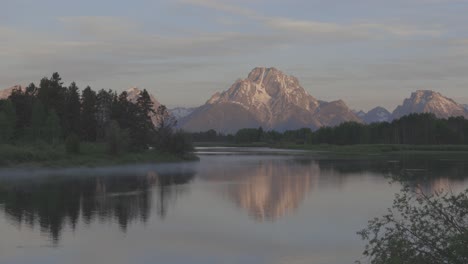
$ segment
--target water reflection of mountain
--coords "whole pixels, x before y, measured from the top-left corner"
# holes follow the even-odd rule
[[[395,160],[381,159],[364,160],[356,159],[334,160],[330,159],[316,160],[308,158],[260,158],[256,160],[249,160],[239,163],[226,163],[216,157],[209,157],[209,168],[199,175],[204,179],[210,181],[228,181],[221,193],[226,196],[238,206],[247,211],[256,221],[272,221],[289,213],[295,212],[307,196],[313,189],[326,187],[339,188],[343,186],[353,177],[374,177],[386,180],[410,180],[426,192],[433,192],[440,189],[449,190],[451,185],[468,178],[468,163],[464,161],[456,161],[421,159],[401,158]],[[213,165],[218,162],[223,165],[219,166]]]
[[[317,183],[320,175],[318,166],[314,163],[308,166],[304,166],[292,160],[277,159],[273,160],[263,159],[256,162],[252,162],[246,165],[240,166],[235,165],[219,167],[216,169],[212,169],[202,174],[203,179],[211,181],[230,181],[231,183],[226,185],[222,192],[224,194],[238,206],[248,211],[248,214],[258,221],[271,221],[294,211],[298,208],[306,196]]]
[[[26,224],[32,228],[39,227],[42,232],[49,234],[55,244],[59,239],[62,231],[68,224],[73,230],[79,222],[89,224],[96,220],[103,221],[117,222],[122,231],[126,231],[127,226],[133,221],[147,222],[152,208],[152,201],[157,200],[157,212],[160,217],[164,217],[167,211],[168,204],[174,201],[183,189],[170,188],[174,185],[185,184],[195,177],[193,172],[172,172],[158,173],[154,170],[146,173],[128,173],[116,175],[82,176],[75,175],[57,176],[26,180],[9,180],[1,179],[0,184],[0,206],[5,212],[7,217],[18,225]],[[151,198],[157,194],[156,199]]]

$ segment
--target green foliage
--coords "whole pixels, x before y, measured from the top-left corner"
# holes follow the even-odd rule
[[[73,134],[68,135],[65,141],[65,146],[67,153],[72,154],[76,154],[80,153],[80,139],[76,134],[72,133]]]
[[[135,102],[129,102],[127,93],[123,92],[118,97],[116,92],[102,89],[97,93],[88,86],[83,91],[81,95],[76,84],[72,82],[68,88],[64,87],[59,73],[55,73],[49,78],[43,77],[38,88],[32,83],[25,89],[15,89],[8,100],[0,100],[0,142],[15,144],[45,142],[52,145],[57,145],[65,141],[65,149],[70,153],[78,153],[80,149],[80,139],[89,142],[103,141],[107,143],[109,152],[116,155],[128,150],[139,151],[146,151],[150,148],[160,148],[167,152],[176,153],[192,150],[190,141],[185,134],[173,131],[176,125],[174,117],[170,115],[165,106],[161,106],[157,114],[153,108],[153,103],[147,91],[143,90]],[[159,123],[157,130],[153,123],[156,119]]]
[[[81,107],[80,99],[79,90],[75,83],[76,82],[72,82],[69,87],[66,91],[65,115],[65,120],[64,124],[65,136],[70,134],[79,132],[81,127],[80,123],[81,119],[80,117]]]
[[[83,90],[82,95],[82,102],[81,123],[80,121],[81,126],[80,133],[81,131],[81,136],[84,140],[91,141],[95,141],[97,134],[97,119],[96,121],[97,113],[97,96],[95,91],[94,91],[88,86]]]
[[[323,144],[336,145],[388,144],[423,145],[445,145],[454,144],[459,145],[464,144],[468,145],[468,121],[461,117],[451,117],[447,119],[438,119],[432,114],[425,113],[421,114],[412,114],[403,117],[390,123],[386,122],[379,123],[365,124],[354,122],[346,122],[334,127],[323,127],[315,131],[308,128],[303,128],[295,130],[290,130],[282,132],[274,131],[264,131],[261,129],[240,129],[234,136],[218,134],[209,131],[205,132],[193,133],[192,136],[195,141],[229,142],[241,144],[246,144],[262,142],[270,144],[282,144],[315,145]]]
[[[107,150],[108,154],[113,155],[118,155],[120,154],[128,148],[129,138],[128,133],[126,130],[122,130],[119,125],[117,121],[113,120],[111,121],[110,121],[106,130],[106,140]]]
[[[368,243],[363,254],[368,258],[368,262],[374,264],[437,264],[441,263],[460,264],[468,263],[468,190],[459,194],[437,193],[433,195],[427,195],[421,191],[413,193],[407,188],[400,194],[396,195],[393,206],[389,209],[389,213],[380,218],[376,218],[370,221],[368,227],[357,233]]]
[[[15,129],[16,119],[16,113],[13,105],[10,100],[2,100],[0,104],[0,142],[6,142],[10,141],[13,137]]]
[[[44,130],[45,130],[44,137],[50,144],[57,144],[61,141],[62,133],[62,129],[60,123],[59,117],[58,116],[55,112],[54,110],[51,110],[46,118]]]
[[[258,129],[248,128],[239,130],[236,134],[235,137],[235,142],[238,143],[246,143],[259,142],[262,140],[263,134],[264,133],[262,128],[261,127]]]
[[[41,101],[39,100],[35,100],[33,105],[32,108],[32,113],[30,129],[30,138],[34,141],[45,138],[46,134],[45,135],[46,129],[45,125],[46,117],[47,117],[45,109]]]

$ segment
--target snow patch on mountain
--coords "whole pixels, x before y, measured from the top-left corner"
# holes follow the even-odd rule
[[[171,114],[173,116],[178,120],[185,117],[189,115],[196,109],[195,107],[191,108],[181,107],[174,107],[176,108],[169,109],[169,111]]]
[[[391,118],[395,119],[413,113],[431,113],[435,114],[439,118],[447,118],[453,116],[461,116],[468,117],[468,114],[463,105],[459,104],[452,99],[448,98],[437,92],[429,90],[419,90],[412,93],[410,97],[404,100],[403,104],[398,106],[393,113]]]

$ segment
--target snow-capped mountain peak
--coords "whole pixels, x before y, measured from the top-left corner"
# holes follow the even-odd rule
[[[328,102],[319,101],[309,94],[300,84],[296,77],[287,75],[275,68],[257,67],[252,70],[245,79],[239,79],[227,90],[220,93],[216,93],[202,106],[181,121],[183,127],[188,130],[197,131],[211,128],[226,132],[234,132],[241,128],[261,126],[266,129],[274,129],[281,130],[307,127],[316,128],[326,125],[338,124],[344,121],[361,121],[342,101]]]
[[[468,117],[468,114],[462,105],[459,104],[452,99],[448,98],[437,92],[429,90],[418,90],[411,94],[410,98],[405,99],[402,105],[398,106],[393,113],[393,118],[398,118],[405,115],[412,113],[431,113],[435,114],[438,118],[447,118],[453,116],[463,116]]]

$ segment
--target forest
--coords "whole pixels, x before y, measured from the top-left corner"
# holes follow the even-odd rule
[[[346,122],[334,127],[323,127],[315,131],[308,128],[304,128],[296,130],[288,130],[283,132],[273,131],[264,131],[262,127],[258,128],[250,128],[242,129],[232,135],[227,135],[219,133],[213,130],[191,134],[194,142],[226,142],[238,144],[245,144],[262,142],[267,144],[286,143],[292,143],[300,145],[311,145],[318,144],[341,145],[374,144],[437,145],[468,145],[468,121],[461,117],[451,117],[447,119],[441,119],[430,113],[422,113],[420,114],[411,114],[390,122],[386,122],[367,124],[355,122]]]
[[[192,150],[192,146],[188,136],[183,132],[176,129],[177,122],[169,113],[164,105],[159,106],[155,112],[148,91],[143,90],[134,103],[128,100],[127,92],[118,93],[114,91],[102,89],[96,92],[89,86],[81,91],[73,81],[67,88],[63,83],[59,73],[53,73],[51,77],[41,79],[38,87],[33,82],[24,89],[15,89],[8,98],[0,101],[0,143],[5,150],[35,146],[63,146],[67,153],[80,154],[82,143],[101,145],[109,155],[116,156],[127,153],[139,153],[154,149],[159,153],[167,153],[182,157]],[[157,122],[152,122],[152,117],[156,118]]]

